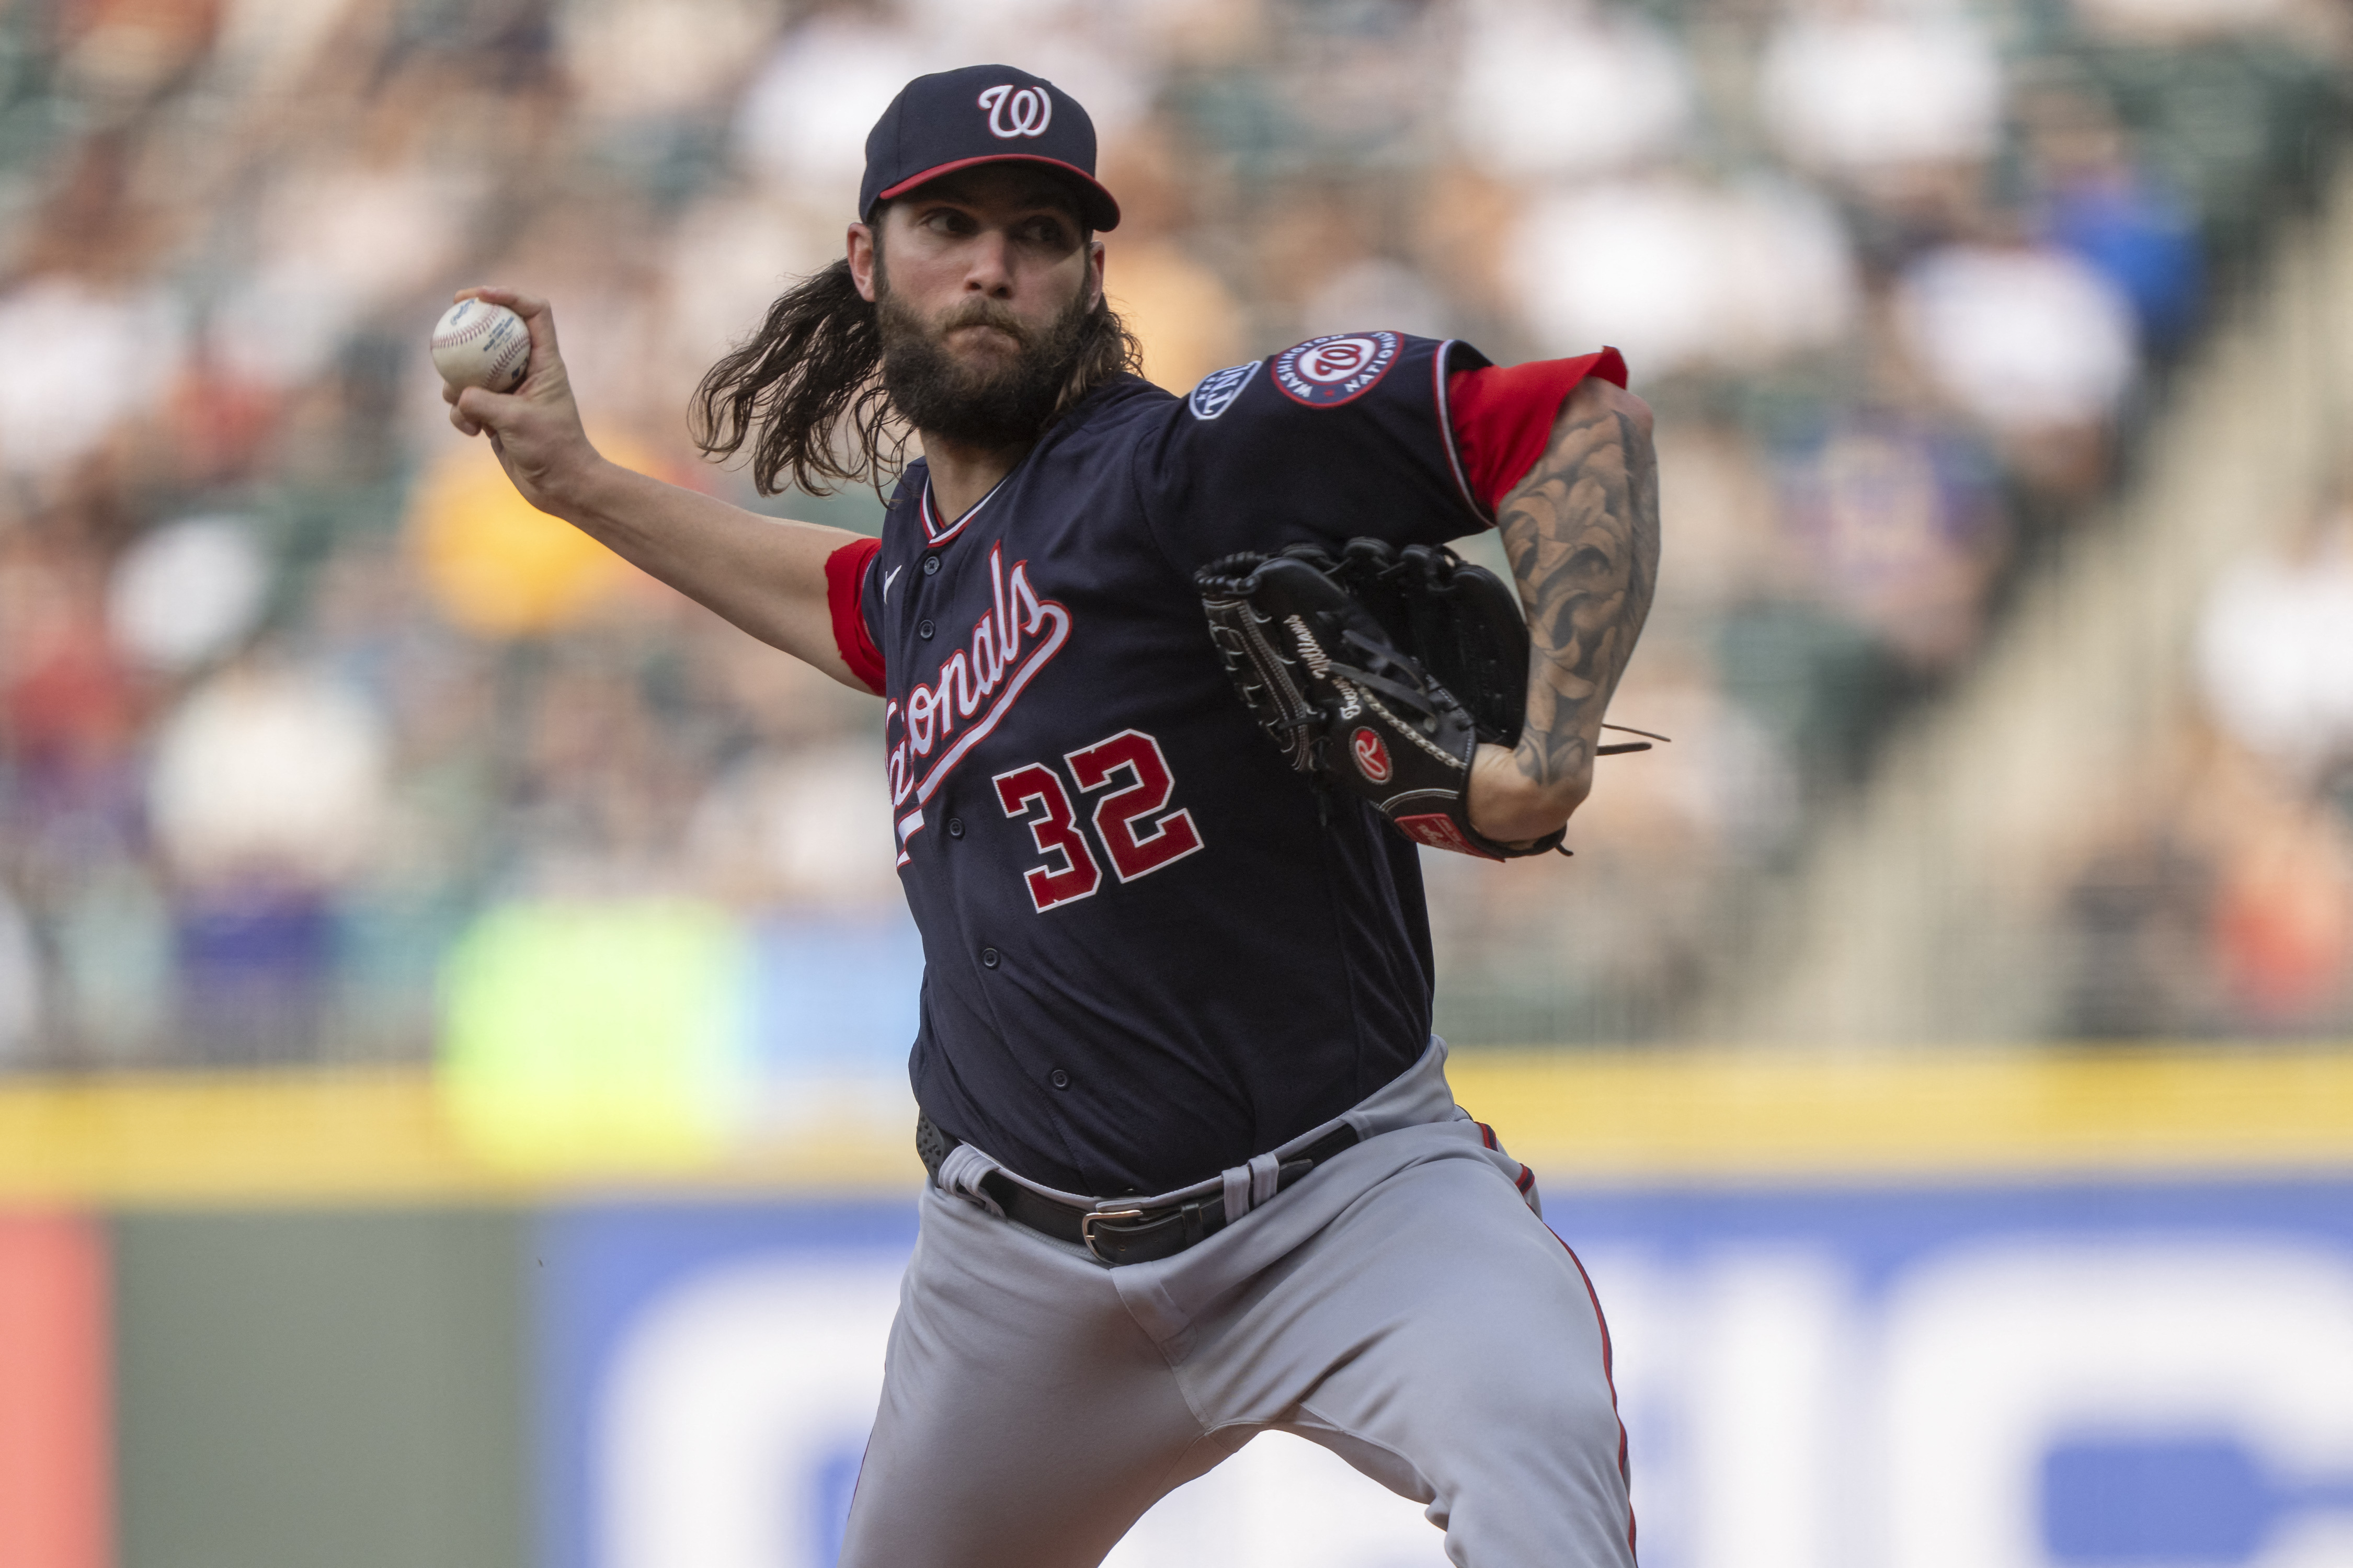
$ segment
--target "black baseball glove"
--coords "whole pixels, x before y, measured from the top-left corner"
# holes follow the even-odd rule
[[[1376,539],[1352,540],[1338,557],[1315,546],[1295,545],[1277,555],[1234,554],[1208,563],[1196,574],[1215,643],[1241,697],[1294,767],[1324,787],[1347,788],[1371,801],[1405,834],[1421,844],[1495,859],[1544,853],[1560,846],[1563,831],[1517,847],[1490,840],[1472,827],[1468,799],[1471,761],[1480,742],[1514,746],[1525,714],[1529,642],[1514,595],[1498,578],[1441,547],[1415,544],[1398,550]]]

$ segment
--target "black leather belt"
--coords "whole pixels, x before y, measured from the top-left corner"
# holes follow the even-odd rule
[[[1113,1266],[1155,1260],[1176,1255],[1224,1227],[1228,1222],[1222,1192],[1174,1205],[1103,1209],[1075,1207],[1038,1194],[997,1170],[983,1175],[979,1184],[1009,1219],[1052,1237],[1082,1247],[1099,1259]],[[1360,1142],[1356,1129],[1345,1123],[1279,1164],[1275,1190],[1286,1188],[1319,1164]],[[934,1181],[946,1154],[962,1142],[919,1113],[915,1147]]]

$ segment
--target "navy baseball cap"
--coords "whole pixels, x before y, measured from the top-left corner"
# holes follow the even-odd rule
[[[877,204],[957,169],[986,163],[1018,162],[1042,164],[1070,178],[1088,226],[1099,231],[1115,228],[1121,215],[1113,196],[1095,178],[1096,138],[1091,119],[1076,100],[1044,79],[1006,65],[980,65],[917,78],[904,87],[876,122],[866,142],[866,167],[860,195],[859,214],[870,219]]]

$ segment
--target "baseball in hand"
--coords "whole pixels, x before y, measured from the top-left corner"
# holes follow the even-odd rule
[[[438,321],[431,338],[431,357],[444,381],[456,387],[480,386],[496,393],[509,393],[524,379],[530,366],[531,347],[529,330],[522,318],[507,307],[478,299],[466,299],[453,305]]]

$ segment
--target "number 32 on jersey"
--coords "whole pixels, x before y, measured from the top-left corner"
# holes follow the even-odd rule
[[[1189,811],[1167,808],[1175,781],[1155,739],[1131,728],[1066,754],[1064,761],[1082,797],[1105,791],[1093,805],[1091,819],[1094,834],[1120,882],[1134,881],[1204,847]],[[991,782],[1007,817],[1025,821],[1047,863],[1026,871],[1024,881],[1039,912],[1092,896],[1103,883],[1102,862],[1079,824],[1061,774],[1045,763],[1034,763],[997,774]]]

